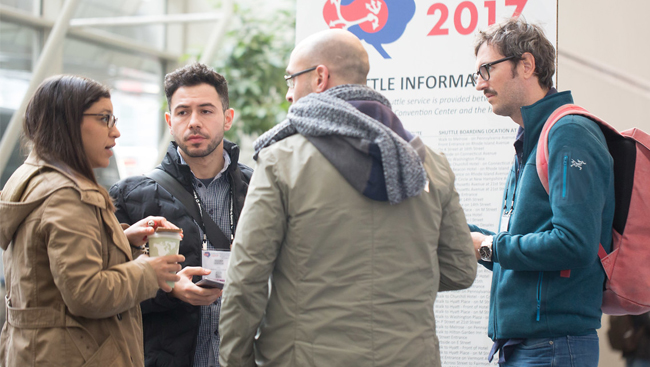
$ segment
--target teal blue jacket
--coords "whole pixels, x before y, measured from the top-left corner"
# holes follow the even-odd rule
[[[532,105],[521,108],[524,125],[523,157],[521,166],[516,158],[507,181],[503,201],[507,210],[513,209],[506,231],[495,234],[493,240],[493,263],[481,263],[494,272],[490,297],[489,336],[493,339],[556,337],[568,335],[587,335],[600,327],[602,294],[605,275],[597,255],[600,242],[609,253],[611,247],[614,195],[613,161],[608,151],[605,139],[599,127],[588,118],[572,115],[562,118],[551,130],[549,136],[549,195],[542,186],[536,171],[536,156],[537,144],[543,125],[552,112],[561,105],[574,102],[569,91],[549,95]],[[561,270],[570,270],[570,277],[561,277]],[[472,231],[489,232],[470,225]]]

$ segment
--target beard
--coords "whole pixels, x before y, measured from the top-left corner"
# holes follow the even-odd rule
[[[497,93],[496,90],[489,88],[484,90],[484,94],[492,94],[497,98],[496,105],[492,104],[493,112],[497,115],[511,117],[519,112],[520,108],[524,105],[520,97],[522,96],[524,91],[521,88],[521,84],[515,80],[519,76],[515,65],[513,65],[511,70],[512,74],[511,80],[501,87],[502,94]]]
[[[493,113],[500,116],[508,117],[512,117],[513,113],[518,109],[516,106],[512,106],[511,104],[500,103],[499,104],[497,100],[497,104],[491,104],[493,109]]]
[[[212,139],[206,147],[202,149],[194,148],[190,145],[187,144],[183,141],[178,141],[176,142],[181,150],[185,153],[186,156],[194,158],[200,158],[205,157],[209,155],[215,151],[217,147],[221,144],[223,140],[223,136],[217,136]]]

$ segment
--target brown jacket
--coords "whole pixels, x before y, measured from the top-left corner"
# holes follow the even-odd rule
[[[152,267],[142,260],[131,261],[134,255],[120,225],[96,185],[44,162],[32,154],[27,160],[10,178],[0,196],[0,247],[5,250],[3,262],[5,271],[7,319],[0,338],[0,366],[143,366],[143,339],[139,302],[154,296],[158,288],[156,276]]]

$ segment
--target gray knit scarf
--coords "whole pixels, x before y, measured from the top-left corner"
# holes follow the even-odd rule
[[[349,84],[337,86],[322,93],[312,93],[302,98],[290,107],[286,120],[272,128],[257,139],[254,144],[255,151],[254,160],[261,150],[281,140],[297,133],[306,136],[326,136],[335,135],[366,140],[378,145],[382,158],[384,175],[388,199],[391,204],[396,204],[410,197],[419,195],[426,183],[426,174],[419,156],[411,145],[383,124],[360,112],[346,101],[365,100],[379,102],[390,108],[390,103],[386,98],[374,90],[364,85]]]

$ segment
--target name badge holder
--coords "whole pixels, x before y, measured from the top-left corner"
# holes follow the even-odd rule
[[[210,274],[203,277],[205,279],[212,279],[224,283],[226,282],[226,276],[229,265],[230,255],[230,251],[210,250],[202,251],[202,267],[210,270],[212,272]]]
[[[499,232],[507,232],[508,230],[510,218],[511,218],[512,210],[508,210],[504,208],[500,221]]]

